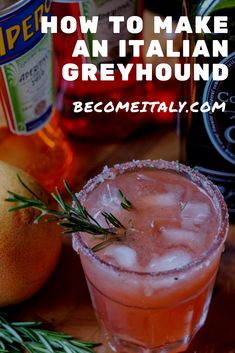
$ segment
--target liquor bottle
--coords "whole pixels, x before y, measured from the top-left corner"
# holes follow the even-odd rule
[[[149,0],[145,0],[145,5],[147,9],[153,12],[163,16],[172,16],[173,19],[177,21],[177,20],[182,13],[182,0],[173,0],[175,1],[169,0],[165,0],[164,2],[161,0],[154,0],[156,1]]]
[[[76,58],[72,58],[73,50],[77,39],[86,39],[88,49],[92,39],[104,40],[108,40],[109,46],[109,58],[88,58],[89,62],[95,63],[98,67],[100,63],[104,62],[115,63],[141,62],[142,58],[133,58],[130,50],[126,58],[120,59],[118,55],[118,41],[123,39],[126,40],[133,38],[133,34],[128,33],[126,27],[126,23],[122,25],[121,33],[114,35],[108,19],[109,15],[118,15],[127,18],[134,15],[141,15],[143,11],[143,4],[141,0],[107,0],[99,1],[95,0],[87,1],[76,1],[54,0],[52,9],[53,15],[57,16],[59,23],[63,16],[73,16],[78,19],[80,15],[85,15],[87,19],[95,15],[99,17],[99,22],[97,34],[87,35],[81,34],[79,30],[73,34],[65,34],[59,30],[54,36],[54,42],[57,83],[56,87],[57,93],[57,106],[60,113],[61,123],[65,131],[73,135],[90,140],[111,141],[122,139],[138,128],[145,124],[149,117],[146,113],[134,114],[129,112],[97,113],[93,112],[89,113],[74,113],[74,109],[73,102],[79,101],[84,103],[92,101],[95,102],[102,102],[104,105],[112,101],[115,107],[118,101],[127,102],[139,101],[142,97],[146,102],[148,99],[148,95],[152,90],[152,82],[147,83],[143,82],[136,82],[134,69],[130,75],[128,81],[122,81],[121,74],[116,71],[114,77],[114,81],[83,81],[79,79],[73,82],[68,82],[63,79],[61,74],[63,65],[71,61],[80,67],[85,58],[80,57]]]
[[[34,177],[49,191],[53,190],[67,175],[73,158],[73,154],[70,146],[58,125],[57,111],[54,109],[52,59],[52,44],[51,35],[42,35],[40,28],[41,15],[50,16],[51,1],[40,0],[36,2],[32,0],[23,0],[19,1],[3,0],[0,6],[0,159],[22,168]]]
[[[181,116],[181,138],[182,142],[181,155],[182,160],[192,166],[195,166],[211,180],[218,185],[224,196],[230,212],[230,219],[234,221],[235,215],[235,97],[233,88],[235,76],[235,4],[234,0],[215,0],[191,1],[189,0],[186,6],[193,22],[194,16],[212,16],[208,26],[213,23],[213,16],[228,16],[228,33],[224,34],[213,33],[207,34],[194,34],[192,40],[204,39],[210,51],[212,39],[224,40],[228,39],[229,55],[225,58],[211,58],[200,57],[196,59],[198,63],[206,62],[210,63],[223,62],[228,68],[229,72],[228,79],[221,81],[213,81],[211,75],[208,82],[202,81],[196,82],[192,81],[188,84],[182,86],[184,95],[187,101],[200,103],[209,102],[211,107],[216,101],[220,104],[224,102],[226,103],[225,111],[219,110],[212,111],[205,113],[183,113]]]

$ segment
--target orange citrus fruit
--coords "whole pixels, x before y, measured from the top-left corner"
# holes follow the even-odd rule
[[[18,173],[24,182],[41,198],[48,203],[51,197],[34,179],[19,169],[4,162],[0,161],[0,307],[16,304],[29,298],[39,290],[48,278],[54,269],[58,260],[61,248],[62,240],[60,227],[54,223],[48,223],[42,219],[37,225],[33,221],[37,212],[31,209],[24,209],[13,212],[8,212],[8,209],[14,205],[4,200],[9,196],[7,192],[9,190],[25,197],[32,197],[28,191],[22,186],[17,178]]]

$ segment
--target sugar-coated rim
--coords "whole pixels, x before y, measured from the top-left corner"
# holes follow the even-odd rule
[[[220,217],[220,222],[217,235],[210,248],[197,259],[177,269],[155,272],[142,272],[123,269],[109,263],[99,258],[86,244],[82,239],[79,233],[73,233],[73,245],[76,250],[81,251],[84,255],[89,257],[93,262],[118,273],[122,273],[126,275],[145,276],[157,277],[171,275],[177,275],[201,265],[205,261],[209,259],[213,254],[224,242],[226,238],[229,226],[228,217],[228,212],[226,204],[222,195],[217,186],[210,181],[202,174],[176,161],[171,162],[162,160],[134,160],[130,162],[115,165],[111,168],[105,167],[103,171],[95,177],[89,180],[83,188],[77,195],[82,204],[86,199],[88,194],[94,190],[98,185],[110,179],[114,179],[118,175],[123,174],[129,171],[134,171],[140,169],[154,169],[174,171],[187,178],[202,188],[211,198]]]

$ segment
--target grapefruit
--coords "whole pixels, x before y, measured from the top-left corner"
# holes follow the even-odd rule
[[[54,269],[58,260],[61,249],[62,240],[60,227],[54,223],[47,223],[42,219],[38,225],[33,223],[36,211],[29,209],[24,209],[13,212],[8,212],[8,209],[14,205],[4,200],[9,196],[7,192],[9,190],[25,197],[32,197],[29,193],[20,183],[17,178],[18,173],[24,182],[41,198],[47,202],[50,200],[50,195],[31,177],[19,169],[4,162],[0,161],[0,307],[16,304],[27,299],[36,293],[46,281]]]

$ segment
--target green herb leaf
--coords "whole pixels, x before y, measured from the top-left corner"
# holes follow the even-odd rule
[[[121,190],[119,188],[119,193],[121,197],[121,207],[126,210],[128,210],[132,208],[133,208],[133,207],[132,203],[128,200]]]
[[[114,240],[115,239],[110,238],[108,239],[107,239],[98,243],[98,244],[93,247],[92,246],[92,251],[95,252],[97,252],[103,249],[109,245],[113,244]]]
[[[24,352],[33,353],[95,353],[93,349],[100,344],[76,340],[71,336],[63,333],[55,332],[41,329],[42,322],[11,322],[6,319],[5,315],[1,314],[0,317],[0,352],[3,353],[26,353]]]
[[[102,212],[102,214],[106,221],[112,225],[117,228],[121,228],[125,229],[125,226],[111,213],[106,212]]]
[[[189,202],[184,202],[180,201],[179,205],[180,205],[181,212],[185,209],[188,203]]]
[[[122,229],[125,236],[126,232],[126,228],[112,213],[102,212],[102,214],[107,224],[107,227],[103,227],[87,210],[81,203],[66,181],[64,183],[65,188],[72,199],[73,203],[72,205],[66,203],[58,188],[56,188],[55,193],[51,194],[53,199],[58,203],[61,210],[53,209],[29,188],[23,181],[18,174],[18,179],[22,186],[33,196],[28,198],[9,191],[8,192],[9,196],[6,201],[14,203],[13,207],[9,208],[9,212],[17,211],[23,209],[32,208],[38,211],[38,213],[33,220],[37,224],[44,216],[48,222],[56,222],[63,227],[65,233],[70,233],[83,232],[91,234],[95,236],[111,236],[109,241],[103,241],[95,247],[96,251],[101,248],[106,244],[108,245],[114,241],[119,241],[123,238],[120,235],[120,229]],[[133,207],[130,201],[125,197],[121,191],[119,191],[122,198],[121,205],[125,210]]]

